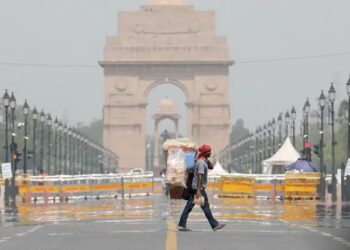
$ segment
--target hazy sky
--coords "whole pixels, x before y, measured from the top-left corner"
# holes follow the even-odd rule
[[[217,33],[227,37],[230,48],[231,58],[237,62],[231,69],[230,84],[230,93],[232,116],[232,122],[239,118],[243,118],[249,128],[255,128],[295,104],[299,116],[306,97],[310,97],[314,108],[321,89],[328,91],[331,80],[335,82],[338,100],[346,97],[345,85],[350,73],[350,0],[188,0],[198,10],[216,10]],[[25,66],[8,64],[30,64],[97,65],[97,61],[102,60],[106,35],[116,35],[117,19],[117,12],[124,10],[137,10],[146,0],[13,0],[0,0],[0,90],[8,89],[14,91],[19,102],[27,98],[29,103],[50,112],[55,116],[64,117],[71,123],[82,121],[86,123],[93,119],[102,117],[103,95],[103,70],[97,66],[87,67],[61,67]],[[149,98],[151,102],[148,110],[150,115],[164,94],[176,100],[181,111],[183,107],[184,95],[178,90],[160,87],[151,92]],[[302,57],[337,54],[345,54],[338,56],[328,56],[299,60],[265,61],[271,59]]]

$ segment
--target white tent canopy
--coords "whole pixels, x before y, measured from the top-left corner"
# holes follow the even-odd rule
[[[300,158],[299,154],[292,144],[289,137],[288,136],[284,143],[276,153],[270,158],[263,161],[264,170],[263,171],[264,174],[274,174],[274,169],[278,168],[277,169],[277,173],[283,173],[284,171],[284,167],[296,161]]]
[[[219,162],[218,160],[214,166],[213,170],[211,170],[209,171],[209,175],[215,175],[226,174],[228,173],[222,166]]]

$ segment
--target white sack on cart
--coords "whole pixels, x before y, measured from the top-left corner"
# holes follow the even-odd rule
[[[165,178],[165,182],[172,185],[177,186],[186,187],[186,167],[185,163],[183,150],[179,148],[172,148],[168,150],[167,169]]]

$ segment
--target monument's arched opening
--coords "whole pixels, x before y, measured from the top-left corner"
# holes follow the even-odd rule
[[[179,137],[179,136],[183,137],[187,135],[187,116],[186,97],[178,83],[175,83],[168,80],[163,82],[161,81],[154,84],[150,90],[146,91],[147,96],[146,101],[147,105],[146,112],[146,129],[147,133],[146,140],[146,163],[147,161],[146,170],[154,170],[155,172],[164,167],[164,162],[162,148],[162,144],[166,139]]]

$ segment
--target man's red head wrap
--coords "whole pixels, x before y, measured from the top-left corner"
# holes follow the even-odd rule
[[[199,153],[198,155],[198,159],[203,158],[201,157],[206,158],[204,155],[206,153],[211,152],[211,148],[210,145],[204,144],[198,148]]]
[[[201,152],[211,152],[211,148],[210,145],[204,144],[198,148],[198,151]]]

